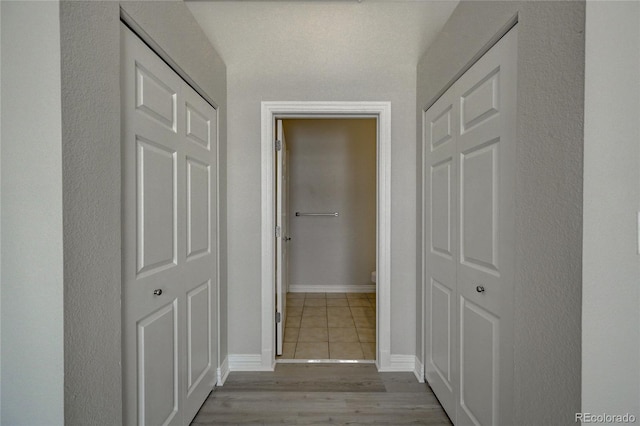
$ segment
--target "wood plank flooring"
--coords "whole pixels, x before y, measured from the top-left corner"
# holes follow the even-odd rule
[[[393,425],[412,424],[435,425],[452,425],[444,411],[427,385],[418,383],[413,373],[378,373],[374,364],[278,364],[274,372],[231,372],[223,387],[218,387],[212,392],[192,423],[194,425],[287,424],[292,425],[353,424],[378,424]]]

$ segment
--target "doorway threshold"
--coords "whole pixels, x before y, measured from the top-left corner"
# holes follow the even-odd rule
[[[276,359],[276,363],[291,364],[375,364],[375,360],[369,360],[347,359]]]

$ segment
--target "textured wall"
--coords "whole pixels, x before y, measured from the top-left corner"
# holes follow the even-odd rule
[[[121,285],[120,218],[120,86],[119,81],[120,41],[119,4],[115,2],[69,1],[61,5],[62,103],[64,217],[65,313],[65,424],[121,424],[122,415],[120,358],[121,354],[121,323],[120,300]],[[166,2],[129,2],[121,6],[183,70],[220,105],[220,142],[222,154],[225,146],[226,74],[225,67],[181,0]],[[221,154],[221,172],[224,177],[224,156]],[[224,253],[224,239],[220,250]]]
[[[63,173],[65,266],[65,421],[70,424],[105,423],[108,418],[118,422],[121,417],[121,377],[119,373],[121,356],[120,269],[120,128],[118,3],[113,2],[61,2],[61,8]],[[94,393],[98,383],[100,394]]]
[[[64,358],[63,335],[63,250],[62,219],[63,212],[61,166],[60,50],[58,2],[2,2],[2,37],[2,174],[1,225],[3,230],[1,246],[2,298],[2,352],[0,356],[2,373],[0,411],[0,423],[7,425],[63,425]]]
[[[421,123],[421,111],[485,46],[515,14],[519,16],[517,141],[516,220],[515,345],[514,419],[517,424],[553,424],[574,422],[573,413],[580,410],[581,328],[582,171],[584,88],[584,2],[490,2],[470,1],[459,4],[437,39],[429,48],[419,63],[417,85],[417,121]],[[421,184],[418,176],[418,219],[421,215]],[[418,347],[422,347],[422,332],[416,334]],[[417,160],[422,157],[421,146],[417,144]],[[422,272],[422,259],[418,257],[418,273]],[[418,141],[422,140],[421,125],[418,125]],[[423,299],[418,285],[417,300]]]
[[[376,121],[372,119],[334,119],[306,120],[295,119],[283,121],[289,153],[289,235],[293,238],[288,242],[290,290],[301,285],[327,286],[327,292],[334,286],[371,285],[370,274],[376,267],[376,147],[377,130]],[[310,212],[339,212],[339,217],[295,217],[295,211]]]
[[[415,219],[415,80],[415,66],[410,64],[385,64],[381,68],[345,69],[320,70],[308,69],[292,55],[289,63],[262,63],[258,66],[246,67],[228,67],[228,96],[229,104],[228,157],[229,329],[229,354],[261,354],[261,246],[261,185],[260,112],[260,101],[391,101],[391,157],[391,354],[410,355],[415,354]]]
[[[638,253],[638,227],[636,215],[640,208],[640,63],[640,2],[587,2],[586,14],[585,121],[583,300],[582,369],[582,411],[594,413],[621,414],[630,413],[640,418],[640,257]]]

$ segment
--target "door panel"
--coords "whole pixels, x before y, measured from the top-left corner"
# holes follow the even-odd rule
[[[497,272],[497,250],[498,237],[497,233],[498,221],[498,148],[498,141],[493,141],[488,145],[482,145],[466,152],[461,153],[460,160],[460,206],[461,210],[460,233],[460,245],[461,261],[469,266]]]
[[[138,373],[140,377],[138,395],[139,417],[139,424],[157,425],[178,424],[180,419],[175,416],[178,412],[178,396],[179,392],[178,369],[177,324],[176,299],[174,301],[139,321],[138,326]]]
[[[186,134],[190,140],[202,145],[204,148],[209,149],[211,141],[211,120],[206,117],[206,114],[199,111],[193,106],[187,103],[186,106],[186,114],[187,112],[186,121],[187,121]]]
[[[497,384],[498,344],[499,332],[498,327],[499,319],[479,306],[461,297],[460,304],[460,322],[461,326],[460,347],[461,364],[460,371],[460,405],[466,417],[476,425],[491,425],[497,423]],[[465,424],[464,420],[459,424]]]
[[[210,301],[211,283],[208,281],[190,291],[187,295],[187,394],[192,393],[195,387],[202,380],[208,369],[211,363],[211,354],[209,348],[211,344],[211,333],[210,316],[211,312]]]
[[[176,215],[177,202],[175,190],[177,182],[176,161],[176,152],[161,145],[138,137],[137,144],[137,161],[136,168],[138,225],[137,229],[138,241],[138,273],[153,272],[168,266],[175,266],[177,262]]]
[[[428,124],[431,149],[434,150],[439,146],[451,140],[453,136],[451,122],[452,106],[450,103],[443,112],[442,112]]]
[[[175,132],[177,128],[176,117],[176,112],[177,86],[172,85],[174,78],[164,79],[165,76],[159,77],[148,71],[141,64],[135,63],[136,81],[135,93],[136,97],[136,108],[164,125]]]
[[[499,76],[499,67],[492,71],[469,89],[465,93],[461,95],[461,134],[465,133],[474,127],[483,123],[499,113],[500,87],[498,78]]]
[[[431,168],[431,192],[432,206],[431,210],[432,234],[432,250],[446,256],[451,259],[451,203],[452,199],[451,194],[451,181],[452,159],[448,157],[445,161],[436,165]]]
[[[431,287],[431,304],[430,308],[431,316],[431,355],[430,360],[435,370],[450,391],[452,390],[452,376],[451,372],[452,346],[453,342],[451,338],[454,331],[451,326],[451,321],[452,313],[455,307],[451,305],[454,301],[450,289],[432,278]]]
[[[217,284],[217,112],[207,103],[139,39],[122,25],[121,30],[122,151],[123,227],[123,368],[124,416],[126,425],[188,424],[214,386],[217,346],[214,326]]]
[[[206,254],[209,252],[210,242],[209,222],[210,214],[210,192],[209,188],[210,178],[210,169],[208,165],[194,159],[187,158],[187,227],[187,257],[188,259],[201,254]]]

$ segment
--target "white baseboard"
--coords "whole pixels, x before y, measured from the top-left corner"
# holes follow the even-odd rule
[[[217,370],[217,382],[216,386],[222,386],[231,371],[273,371],[273,367],[265,367],[262,362],[262,356],[255,354],[230,354],[223,362],[221,366]],[[412,372],[420,383],[424,383],[424,366],[416,356],[412,355],[390,355],[389,364],[383,367],[378,366],[380,372]]]
[[[388,364],[380,367],[379,371],[384,372],[415,372],[416,366],[416,362],[417,358],[413,355],[390,355]]]
[[[298,293],[302,292],[307,293],[372,293],[376,292],[376,284],[356,285],[311,285],[291,284],[288,291],[294,293]]]
[[[217,368],[216,373],[216,386],[223,386],[223,385],[227,378],[230,372],[229,366],[228,357],[225,357],[225,358],[221,365]]]
[[[273,368],[265,367],[262,362],[262,356],[258,354],[228,354],[229,364],[229,371],[273,371]]]

